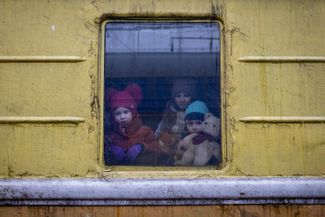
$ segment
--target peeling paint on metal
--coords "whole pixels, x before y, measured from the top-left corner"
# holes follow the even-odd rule
[[[86,120],[77,126],[51,124],[0,125],[0,178],[17,177],[94,177],[114,178],[129,177],[139,178],[158,177],[192,177],[217,178],[221,176],[314,176],[323,177],[325,173],[325,139],[323,122],[313,122],[300,124],[282,123],[271,124],[265,123],[247,123],[239,120],[243,117],[280,116],[325,116],[325,102],[324,45],[323,40],[325,32],[322,26],[325,15],[325,5],[323,1],[299,2],[283,1],[276,3],[265,0],[244,2],[219,0],[139,1],[113,1],[99,0],[95,1],[4,1],[0,10],[1,15],[0,30],[0,41],[6,41],[1,45],[0,52],[3,57],[25,57],[24,61],[0,61],[0,114],[7,117],[18,116],[72,116],[82,117]],[[131,168],[103,167],[101,160],[102,150],[100,146],[102,102],[101,77],[101,24],[108,19],[116,20],[139,19],[156,20],[160,19],[173,20],[218,20],[222,25],[222,59],[223,139],[224,162],[221,168]],[[59,61],[46,57],[75,57],[74,61]],[[25,60],[29,57],[45,57],[46,61]],[[259,62],[252,62],[249,58],[242,62],[241,57],[258,57]],[[274,64],[274,60],[266,57],[277,57],[281,63]],[[297,60],[292,61],[292,57],[305,57]],[[21,15],[17,17],[17,10]]]

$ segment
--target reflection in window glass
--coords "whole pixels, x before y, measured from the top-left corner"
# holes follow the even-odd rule
[[[217,23],[167,22],[108,22],[105,27],[105,82],[104,149],[104,159],[106,165],[137,165],[152,166],[156,165],[171,166],[194,166],[217,165],[221,163],[220,96],[220,29]]]

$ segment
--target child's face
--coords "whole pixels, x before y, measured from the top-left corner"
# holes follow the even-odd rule
[[[187,131],[190,133],[197,133],[202,131],[203,129],[203,121],[199,120],[188,120],[186,121]]]
[[[126,124],[130,123],[132,119],[132,115],[131,111],[127,108],[123,107],[119,107],[114,111],[114,115],[115,121],[119,124]]]
[[[176,104],[179,108],[183,110],[187,108],[186,107],[190,104],[191,100],[191,96],[187,94],[183,93],[180,93],[176,95],[174,99]]]

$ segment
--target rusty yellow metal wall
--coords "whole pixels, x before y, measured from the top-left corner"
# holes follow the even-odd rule
[[[288,217],[292,216],[299,217],[305,217],[309,216],[316,217],[323,217],[325,213],[325,206],[317,205],[294,205],[290,206],[284,205],[265,205],[257,207],[250,205],[228,205],[224,206],[180,206],[176,207],[171,206],[147,207],[142,206],[132,207],[102,207],[98,206],[86,207],[52,207],[47,207],[41,206],[37,207],[0,207],[0,217],[13,216],[21,217],[32,216],[44,217],[51,216],[76,216],[83,217],[94,216],[99,217],[106,216],[129,217],[127,216],[142,217],[150,216],[161,217],[167,216],[174,217],[182,216],[195,217],[199,216],[242,217],[256,217],[260,216],[267,217]]]
[[[324,132],[325,98],[325,76],[324,45],[325,2],[321,0],[305,1],[284,0],[280,1],[258,0],[243,1],[237,0],[200,0],[166,0],[162,1],[148,0],[140,1],[124,0],[93,0],[67,1],[23,0],[19,1],[1,0],[0,5],[0,134],[0,177],[157,177],[189,177],[248,176],[325,176],[325,136]],[[134,16],[147,18],[168,17],[173,19],[194,18],[220,20],[223,26],[223,51],[222,56],[224,116],[224,151],[225,161],[222,169],[218,170],[211,169],[166,171],[162,168],[157,171],[128,171],[120,172],[115,169],[103,168],[101,161],[101,111],[102,107],[101,80],[101,22],[109,18],[116,17],[129,18]],[[264,121],[269,118],[281,118],[276,122]],[[296,121],[287,120],[292,116],[296,116]],[[260,61],[261,57],[273,57],[268,59]],[[252,56],[255,61],[249,61]]]

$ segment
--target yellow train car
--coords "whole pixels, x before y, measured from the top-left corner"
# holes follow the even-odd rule
[[[110,0],[47,1],[43,0],[23,1],[1,0],[0,5],[0,164],[0,216],[219,216],[325,216],[325,126],[325,45],[323,41],[325,37],[325,1],[287,0],[278,1],[256,0],[243,1],[235,0],[181,0],[177,1],[165,0],[122,1]],[[173,113],[173,123],[166,122],[168,113]]]

